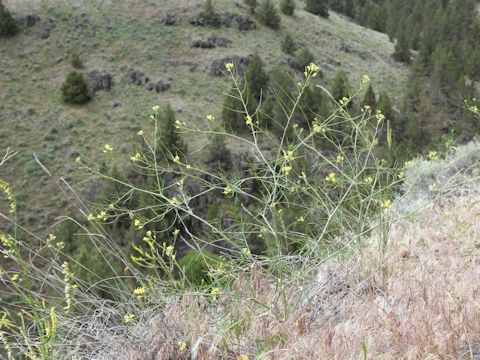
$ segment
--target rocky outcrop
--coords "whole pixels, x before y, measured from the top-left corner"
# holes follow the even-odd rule
[[[125,70],[128,81],[137,85],[143,85],[146,89],[150,91],[154,91],[158,93],[168,90],[170,88],[170,84],[167,83],[160,79],[152,80],[149,76],[145,74],[143,70],[131,67],[127,67]]]
[[[195,39],[190,42],[190,47],[194,48],[198,48],[209,49],[219,47],[228,47],[232,42],[232,41],[228,39],[223,37],[219,37],[215,35],[213,35],[209,37],[205,39],[206,38]]]
[[[210,66],[209,75],[214,76],[222,76],[225,72],[225,63],[234,63],[238,73],[242,74],[250,62],[251,60],[251,56],[245,56],[232,55],[221,58],[213,60]]]

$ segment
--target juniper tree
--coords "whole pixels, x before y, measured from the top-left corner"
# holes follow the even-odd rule
[[[87,102],[90,100],[90,96],[88,92],[88,88],[87,83],[82,73],[77,71],[72,71],[68,74],[64,83],[61,88],[62,98],[64,102],[72,104],[82,104]]]
[[[363,99],[361,105],[363,107],[368,106],[373,110],[377,109],[376,108],[376,96],[371,83],[370,83],[366,91]]]
[[[329,13],[327,4],[326,0],[306,0],[306,4],[305,9],[306,11],[316,15],[318,15],[322,17],[327,18],[329,17]]]
[[[315,62],[315,58],[313,54],[307,47],[304,47],[297,53],[296,58],[296,65],[298,69],[298,70],[303,71],[305,70],[305,67],[311,63]]]
[[[220,26],[219,15],[216,13],[212,0],[206,0],[204,7],[204,9],[200,15],[204,20],[206,25],[212,26],[214,27],[218,27]]]
[[[245,117],[244,108],[242,103],[239,99],[239,94],[237,89],[232,86],[232,90],[225,97],[223,105],[222,114],[222,119],[225,127],[229,130],[235,132],[239,130],[244,129],[245,125]],[[245,90],[243,96],[244,96],[246,92]]]
[[[273,29],[278,29],[280,25],[281,19],[275,4],[272,0],[262,0],[259,7],[257,11],[257,17],[258,21],[264,25],[272,28]]]
[[[350,98],[351,93],[351,89],[347,75],[343,70],[338,70],[334,78],[331,89],[331,93],[336,102],[340,102],[344,98]],[[348,106],[351,107],[351,100]]]
[[[295,41],[292,36],[288,33],[282,38],[281,43],[281,48],[283,52],[290,55],[294,55],[294,54],[297,49],[297,45]]]
[[[280,5],[280,10],[281,10],[283,14],[290,16],[294,15],[294,13],[296,6],[295,0],[281,0]]]
[[[256,51],[253,56],[251,61],[248,66],[245,73],[245,77],[247,92],[247,103],[249,111],[253,113],[255,109],[258,105],[262,98],[265,98],[266,93],[267,85],[269,78],[263,67],[263,63],[257,51]]]
[[[209,162],[213,164],[217,168],[221,169],[226,170],[230,169],[231,163],[231,155],[230,151],[227,147],[225,141],[225,135],[221,134],[218,128],[213,134],[211,141],[209,145]]]
[[[412,53],[411,55],[410,47],[406,34],[406,30],[402,30],[400,33],[394,48],[393,58],[399,62],[410,63]]]
[[[15,20],[7,8],[2,4],[1,0],[0,1],[0,37],[7,37],[15,35],[18,29],[17,25]]]
[[[393,106],[390,98],[386,92],[382,92],[376,105],[376,109],[380,110],[385,116],[387,120],[393,121],[395,118],[395,111],[393,108]]]
[[[157,161],[162,161],[162,159],[171,160],[171,156],[175,156],[184,157],[186,154],[187,148],[182,139],[180,134],[177,130],[175,113],[168,103],[162,115],[160,113],[158,119],[160,124],[157,128],[158,133],[156,137],[157,141],[156,153]]]

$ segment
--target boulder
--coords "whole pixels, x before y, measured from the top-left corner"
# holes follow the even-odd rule
[[[91,95],[95,94],[98,90],[103,90],[110,91],[114,85],[114,80],[112,75],[105,70],[101,69],[93,69],[95,70],[88,71],[85,76],[88,84],[89,91]]]
[[[214,76],[221,76],[226,72],[225,65],[227,63],[234,63],[239,74],[243,74],[245,69],[251,61],[251,56],[245,56],[232,55],[221,58],[213,60],[210,66],[209,75]]]

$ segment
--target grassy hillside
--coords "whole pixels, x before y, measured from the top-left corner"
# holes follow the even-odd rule
[[[67,204],[55,185],[33,160],[32,153],[36,154],[55,176],[73,176],[73,161],[79,154],[86,159],[95,160],[106,142],[111,143],[116,151],[127,152],[131,148],[135,132],[146,123],[145,114],[152,104],[171,102],[180,119],[203,126],[206,113],[220,115],[223,95],[230,85],[225,78],[209,76],[208,71],[212,61],[228,55],[250,55],[256,48],[269,68],[286,63],[287,57],[280,49],[280,40],[287,31],[313,52],[327,82],[338,68],[343,68],[349,75],[352,83],[358,83],[362,74],[369,73],[377,91],[386,90],[395,99],[404,85],[407,69],[390,58],[394,46],[386,35],[361,27],[334,13],[326,20],[298,9],[294,18],[283,16],[280,31],[274,31],[257,24],[257,30],[239,32],[235,27],[218,29],[191,26],[187,16],[199,14],[203,1],[59,1],[9,0],[4,2],[17,19],[32,13],[38,15],[42,20],[13,38],[0,40],[0,139],[3,148],[9,146],[19,151],[14,163],[1,170],[0,177],[10,182],[16,190],[20,215],[28,218],[33,229],[42,229],[53,222],[54,218]],[[86,71],[94,69],[104,69],[113,75],[115,84],[111,92],[100,91],[90,103],[83,107],[67,106],[60,101],[60,86],[71,68],[70,57],[72,52],[80,53]],[[169,83],[172,88],[159,94],[125,81],[125,66],[132,66],[143,70],[149,77]],[[206,37],[213,34],[232,40],[230,47],[210,49],[191,48],[189,44],[192,39]],[[216,0],[217,11],[247,14],[247,9],[233,2]],[[158,19],[167,12],[176,16],[176,26],[165,26]],[[206,139],[188,138],[191,152],[201,147]],[[39,35],[49,18],[52,24],[48,39]],[[202,156],[200,151],[192,156]]]

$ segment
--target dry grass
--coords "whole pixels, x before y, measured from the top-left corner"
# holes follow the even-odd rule
[[[251,358],[272,359],[351,359],[368,358],[399,359],[480,359],[480,305],[478,301],[480,290],[478,262],[480,258],[478,235],[480,231],[480,188],[467,195],[450,201],[439,202],[421,212],[415,221],[403,220],[395,224],[387,251],[383,254],[375,244],[375,239],[362,253],[347,260],[333,259],[319,266],[316,279],[309,282],[294,282],[284,287],[286,302],[282,301],[280,286],[268,279],[267,275],[257,268],[237,280],[231,293],[220,295],[218,302],[210,302],[203,297],[194,295],[174,301],[166,311],[142,326],[143,336],[142,344],[133,345],[127,358],[132,359],[223,359],[234,359],[242,353]],[[178,341],[185,341],[187,348],[180,352]]]

